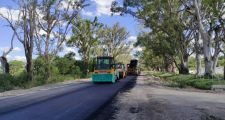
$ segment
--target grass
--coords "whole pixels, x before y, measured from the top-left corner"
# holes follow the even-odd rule
[[[81,78],[88,78],[92,75],[90,74],[86,75],[88,76],[82,75],[76,75],[72,74],[62,75],[55,75],[48,81],[43,79],[43,76],[35,76],[34,80],[32,81],[26,81],[26,75],[23,73],[22,73],[19,75],[1,74],[0,75],[0,92],[2,92],[14,89],[26,89],[30,88],[47,84],[51,84],[61,82],[72,80],[78,79]]]
[[[154,75],[153,76],[159,77],[169,82],[171,84],[168,86],[184,88],[188,86],[191,86],[195,88],[207,90],[210,90],[212,85],[219,85],[217,84],[225,85],[225,81],[223,80],[221,75],[217,75],[212,79],[207,79],[203,77],[196,76],[192,74],[187,75],[183,75],[171,73],[158,72],[152,71],[147,73],[150,75]]]

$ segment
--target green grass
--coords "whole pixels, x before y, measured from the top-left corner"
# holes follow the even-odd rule
[[[156,72],[152,71],[147,73],[150,75],[151,75],[159,77],[169,82],[170,84],[169,86],[184,88],[188,86],[191,86],[195,88],[207,90],[211,89],[211,86],[215,84],[217,85],[220,84],[225,85],[225,81],[223,80],[222,79],[222,75],[217,75],[212,79],[207,79],[203,77],[196,76],[192,74],[187,75],[183,75],[171,73]]]
[[[62,82],[70,80],[75,80],[81,78],[90,78],[91,74],[86,75],[88,76],[82,75],[76,75],[72,74],[62,75],[61,74],[55,75],[48,81],[43,79],[43,76],[35,76],[33,81],[27,81],[26,79],[26,75],[25,73],[21,73],[20,75],[0,74],[0,92],[2,92],[14,89],[26,89],[30,88],[47,84],[51,84],[55,83]]]

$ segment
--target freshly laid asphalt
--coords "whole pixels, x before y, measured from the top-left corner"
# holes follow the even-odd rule
[[[136,79],[131,76],[126,77],[128,78],[123,79],[118,82],[114,84],[106,84],[108,83],[100,84],[94,84],[90,83],[80,84],[76,84],[63,87],[58,89],[52,90],[45,90],[44,92],[40,92],[22,96],[14,97],[6,99],[0,100],[0,120],[83,120],[88,119],[95,114],[102,107],[108,102],[123,88],[132,80]]]

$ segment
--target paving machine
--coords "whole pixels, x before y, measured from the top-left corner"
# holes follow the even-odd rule
[[[130,75],[138,75],[139,73],[139,71],[137,67],[138,67],[138,60],[134,59],[133,58],[130,62],[130,64],[127,64],[127,74]]]

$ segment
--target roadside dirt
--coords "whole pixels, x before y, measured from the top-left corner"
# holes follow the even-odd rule
[[[210,91],[204,91],[190,88],[184,89],[166,87],[164,81],[157,78],[146,76],[139,76],[135,82],[130,84],[127,89],[120,93],[112,100],[111,104],[108,105],[96,116],[95,120],[225,120],[225,93],[214,93]]]

